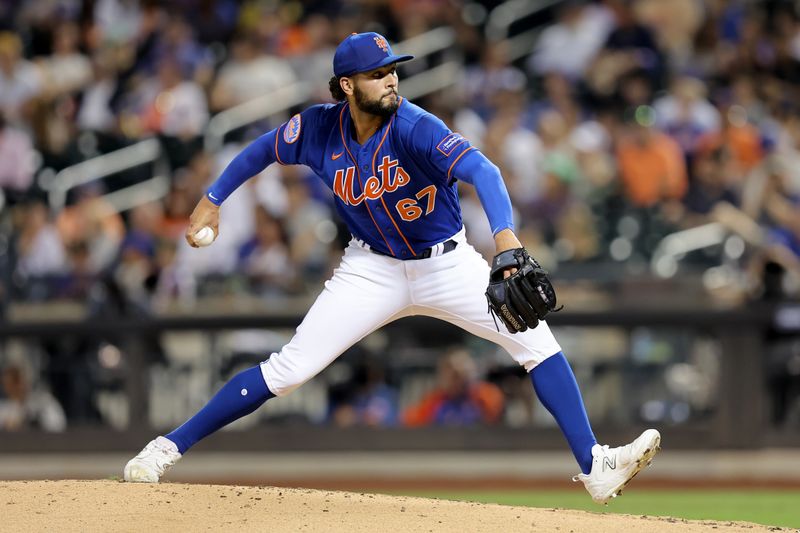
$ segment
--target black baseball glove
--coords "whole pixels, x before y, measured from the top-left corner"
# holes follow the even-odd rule
[[[539,320],[543,320],[548,313],[558,311],[555,291],[545,272],[523,247],[502,252],[493,258],[489,284],[486,293],[490,312],[501,319],[511,333],[523,332],[538,325]],[[504,271],[513,268],[518,269],[515,273],[504,279]]]

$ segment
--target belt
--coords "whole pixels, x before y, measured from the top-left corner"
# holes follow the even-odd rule
[[[425,259],[435,255],[436,256],[450,252],[456,249],[458,242],[452,238],[448,240],[428,248],[419,253],[415,256],[409,257],[407,259],[412,260]],[[394,256],[374,249],[370,247],[368,250],[376,254],[400,259]]]

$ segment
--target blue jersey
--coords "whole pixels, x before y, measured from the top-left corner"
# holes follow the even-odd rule
[[[451,132],[440,119],[401,98],[396,112],[361,146],[353,138],[349,104],[345,103],[313,106],[291,118],[288,122],[258,138],[237,156],[208,190],[207,198],[218,206],[242,183],[272,163],[308,165],[333,191],[337,210],[353,235],[377,251],[401,259],[415,258],[426,249],[449,238],[462,228],[462,217],[455,183],[457,179],[473,184],[486,211],[494,234],[513,225],[510,201],[499,170],[458,133]]]
[[[314,106],[295,116],[277,130],[274,149],[277,161],[283,164],[303,164],[309,166],[333,191],[337,210],[352,234],[378,251],[400,258],[412,258],[426,248],[443,241],[460,230],[463,225],[455,180],[455,172],[462,157],[472,148],[469,142],[459,134],[451,132],[441,120],[405,99],[400,99],[398,110],[362,145],[358,144],[351,133],[353,129],[348,104]]]

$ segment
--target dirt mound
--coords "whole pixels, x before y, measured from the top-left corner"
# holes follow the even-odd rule
[[[654,517],[598,514],[579,511],[517,507],[370,494],[283,488],[178,484],[132,484],[109,480],[105,481],[32,481],[0,482],[0,513],[3,531],[117,532],[193,531],[356,532],[529,532],[533,531],[590,532],[634,531],[641,532],[698,532],[713,533],[724,531],[756,533],[776,529],[754,524],[701,521]]]

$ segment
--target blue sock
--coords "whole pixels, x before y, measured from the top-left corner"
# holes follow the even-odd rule
[[[198,441],[228,424],[254,411],[269,399],[275,396],[267,387],[259,365],[240,372],[228,381],[200,411],[182,425],[165,436],[177,445],[179,453],[183,454]]]
[[[575,457],[583,473],[588,474],[591,469],[592,461],[591,448],[597,442],[590,425],[579,389],[572,370],[563,353],[559,352],[544,361],[533,369],[530,374],[534,389],[540,401],[555,419],[568,442]]]

